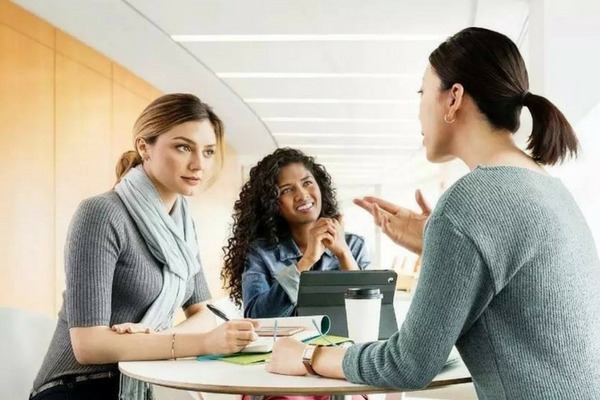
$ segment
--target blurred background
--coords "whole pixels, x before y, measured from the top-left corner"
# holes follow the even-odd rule
[[[400,322],[404,317],[418,278],[419,259],[391,242],[374,225],[369,215],[351,203],[353,198],[372,194],[417,210],[413,192],[419,188],[433,207],[441,194],[468,170],[461,163],[431,164],[425,159],[418,117],[418,91],[429,53],[449,36],[468,26],[480,26],[503,32],[518,45],[528,66],[531,92],[546,96],[557,105],[574,125],[582,146],[580,158],[549,170],[564,181],[582,209],[596,239],[600,244],[600,215],[596,199],[600,194],[600,2],[593,0],[459,0],[449,1],[427,0],[180,0],[158,1],[136,0],[0,0],[0,309],[10,307],[54,319],[61,306],[64,287],[63,251],[68,224],[80,200],[110,190],[115,182],[114,166],[122,153],[133,148],[131,132],[134,121],[147,104],[165,92],[191,92],[212,106],[226,124],[226,164],[216,184],[191,199],[204,268],[215,299],[226,296],[219,277],[225,241],[229,234],[232,207],[252,165],[278,147],[295,147],[315,157],[332,174],[345,217],[346,230],[366,237],[374,268],[395,269],[399,275],[395,307]],[[472,384],[413,394],[410,398],[476,399]],[[525,108],[516,141],[524,148],[531,129],[530,114]],[[42,357],[54,325],[52,321],[38,335],[36,362]],[[402,395],[391,394],[388,399],[398,400]],[[31,377],[22,384],[27,391]],[[38,370],[32,363],[30,375]]]

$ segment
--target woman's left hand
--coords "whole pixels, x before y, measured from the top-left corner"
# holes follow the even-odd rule
[[[302,361],[303,352],[307,345],[292,338],[280,338],[274,343],[272,355],[269,363],[266,367],[267,372],[284,375],[292,375],[299,376],[306,375],[308,372]]]
[[[120,324],[112,325],[111,329],[119,334],[126,334],[131,333],[129,334],[142,333],[153,333],[154,331],[150,328],[142,324],[138,323],[124,323]]]

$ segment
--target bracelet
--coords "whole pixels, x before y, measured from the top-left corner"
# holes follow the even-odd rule
[[[173,333],[172,336],[171,351],[172,359],[177,360],[176,356],[175,355],[175,341],[176,333]]]

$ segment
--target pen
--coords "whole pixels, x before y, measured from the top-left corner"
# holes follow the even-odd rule
[[[218,309],[218,308],[211,304],[207,304],[207,308],[214,314],[225,321],[229,321],[229,319],[225,314],[224,312]]]

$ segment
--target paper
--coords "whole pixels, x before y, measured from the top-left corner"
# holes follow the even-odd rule
[[[303,327],[304,330],[293,335],[288,336],[300,341],[304,341],[324,335],[328,333],[331,326],[331,322],[328,316],[320,315],[316,316],[292,317],[257,319],[261,328],[274,328],[277,320],[277,328],[290,327]],[[240,353],[266,353],[272,351],[274,337],[260,337],[257,341],[253,342],[240,351]]]
[[[251,365],[261,363],[265,363],[269,361],[272,353],[268,352],[269,353],[255,354],[237,354],[219,357],[219,360],[240,365]],[[352,342],[348,338],[336,336],[327,335],[323,337],[319,337],[307,340],[306,343],[315,344],[326,346],[337,345],[348,342]],[[199,361],[208,360],[208,358],[202,356],[197,358]]]

